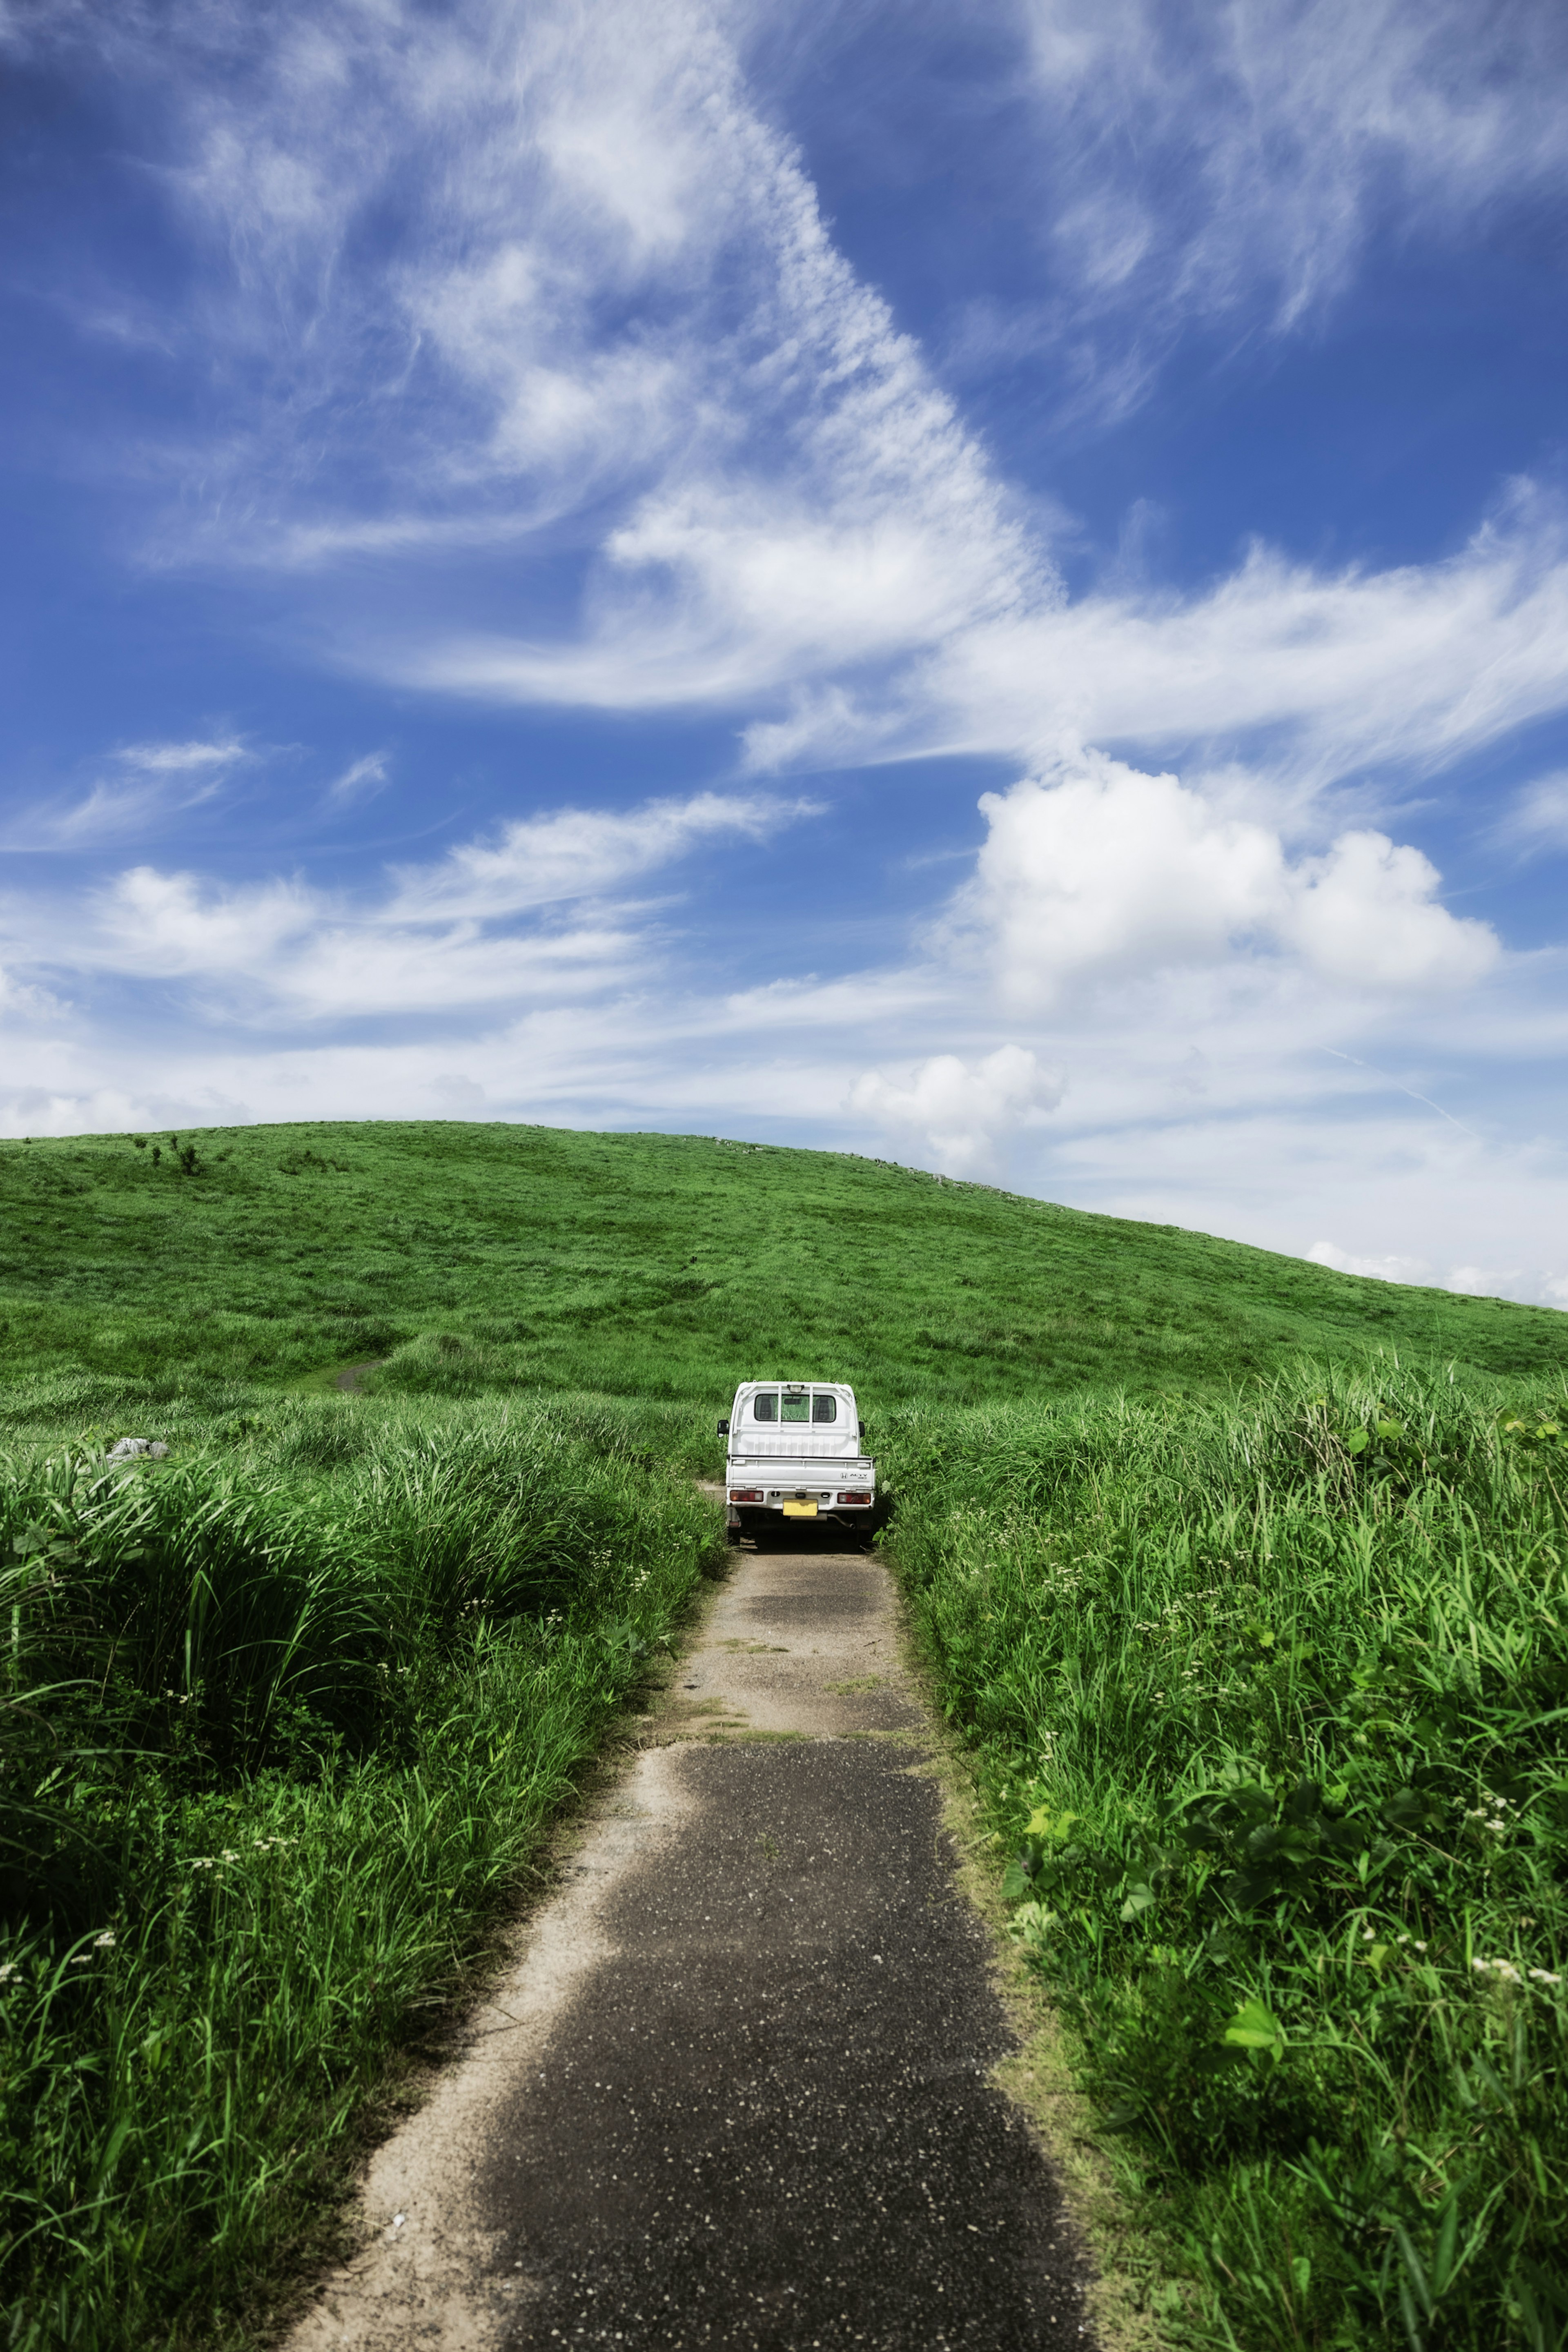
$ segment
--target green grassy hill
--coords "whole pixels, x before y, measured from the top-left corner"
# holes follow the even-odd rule
[[[89,1138],[0,1144],[0,1375],[18,1396],[91,1410],[125,1380],[151,1381],[154,1396],[235,1381],[300,1384],[360,1359],[386,1360],[379,1382],[402,1392],[460,1394],[518,1386],[719,1401],[736,1376],[801,1370],[850,1379],[879,1402],[917,1398],[971,1402],[1117,1384],[1136,1395],[1215,1390],[1302,1351],[1344,1357],[1376,1347],[1515,1378],[1568,1368],[1568,1315],[1344,1276],[1305,1262],[1178,1230],[1080,1213],[851,1156],[679,1137],[588,1134],[531,1127],[412,1122],[238,1128],[170,1138]]]
[[[467,1986],[492,1924],[539,1875],[552,1821],[678,1640],[700,1578],[724,1572],[721,1513],[691,1485],[736,1375],[809,1370],[856,1381],[896,1506],[891,1555],[944,1718],[969,1759],[1021,1948],[1053,2005],[1118,2183],[1131,2269],[1185,2346],[1566,2352],[1568,2158],[1561,2066],[1568,2014],[1565,1315],[1376,1284],[1205,1236],[1069,1211],[851,1157],[691,1139],[409,1122],[0,1144],[0,2336],[17,2352],[183,2352],[275,2342],[290,2278],[321,2252],[410,2031]],[[103,1439],[163,1433],[167,1456],[108,1465]],[[373,1396],[311,1394],[371,1359]]]

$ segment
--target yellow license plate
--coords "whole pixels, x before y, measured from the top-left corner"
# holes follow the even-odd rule
[[[799,1517],[811,1517],[817,1515],[818,1506],[816,1500],[785,1499],[782,1507],[784,1515]]]

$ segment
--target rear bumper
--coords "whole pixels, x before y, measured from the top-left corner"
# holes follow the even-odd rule
[[[818,1500],[814,1513],[785,1512],[784,1500],[795,1500],[792,1497],[727,1505],[726,1515],[728,1528],[744,1533],[761,1526],[786,1525],[806,1527],[816,1524],[828,1524],[868,1528],[876,1523],[878,1513],[876,1499],[855,1505]]]
[[[830,1488],[769,1487],[736,1482],[726,1490],[728,1507],[778,1512],[794,1515],[787,1507],[799,1503],[814,1503],[820,1510],[874,1510],[878,1497],[874,1488],[861,1486],[852,1490],[841,1487]]]

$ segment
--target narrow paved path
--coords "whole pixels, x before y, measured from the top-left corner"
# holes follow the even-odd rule
[[[473,2022],[468,2047],[427,2104],[374,2159],[362,2197],[366,2250],[330,2280],[292,2349],[480,2347],[756,2347],[756,2352],[863,2346],[887,2352],[1046,2352],[1089,2343],[1082,2259],[1049,2171],[1023,2118],[987,2077],[1011,2043],[990,1976],[987,1935],[958,1889],[920,1703],[900,1668],[891,1580],[875,1557],[825,1551],[807,1531],[791,1549],[742,1553],[625,1778],[594,1820],[560,1890],[528,1924],[516,1966]]]

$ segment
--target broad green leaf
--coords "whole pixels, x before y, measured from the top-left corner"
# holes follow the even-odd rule
[[[1277,2021],[1259,2000],[1252,1999],[1242,2004],[1225,2030],[1223,2040],[1237,2048],[1264,2050],[1274,2049],[1283,2044],[1283,2032]]]

